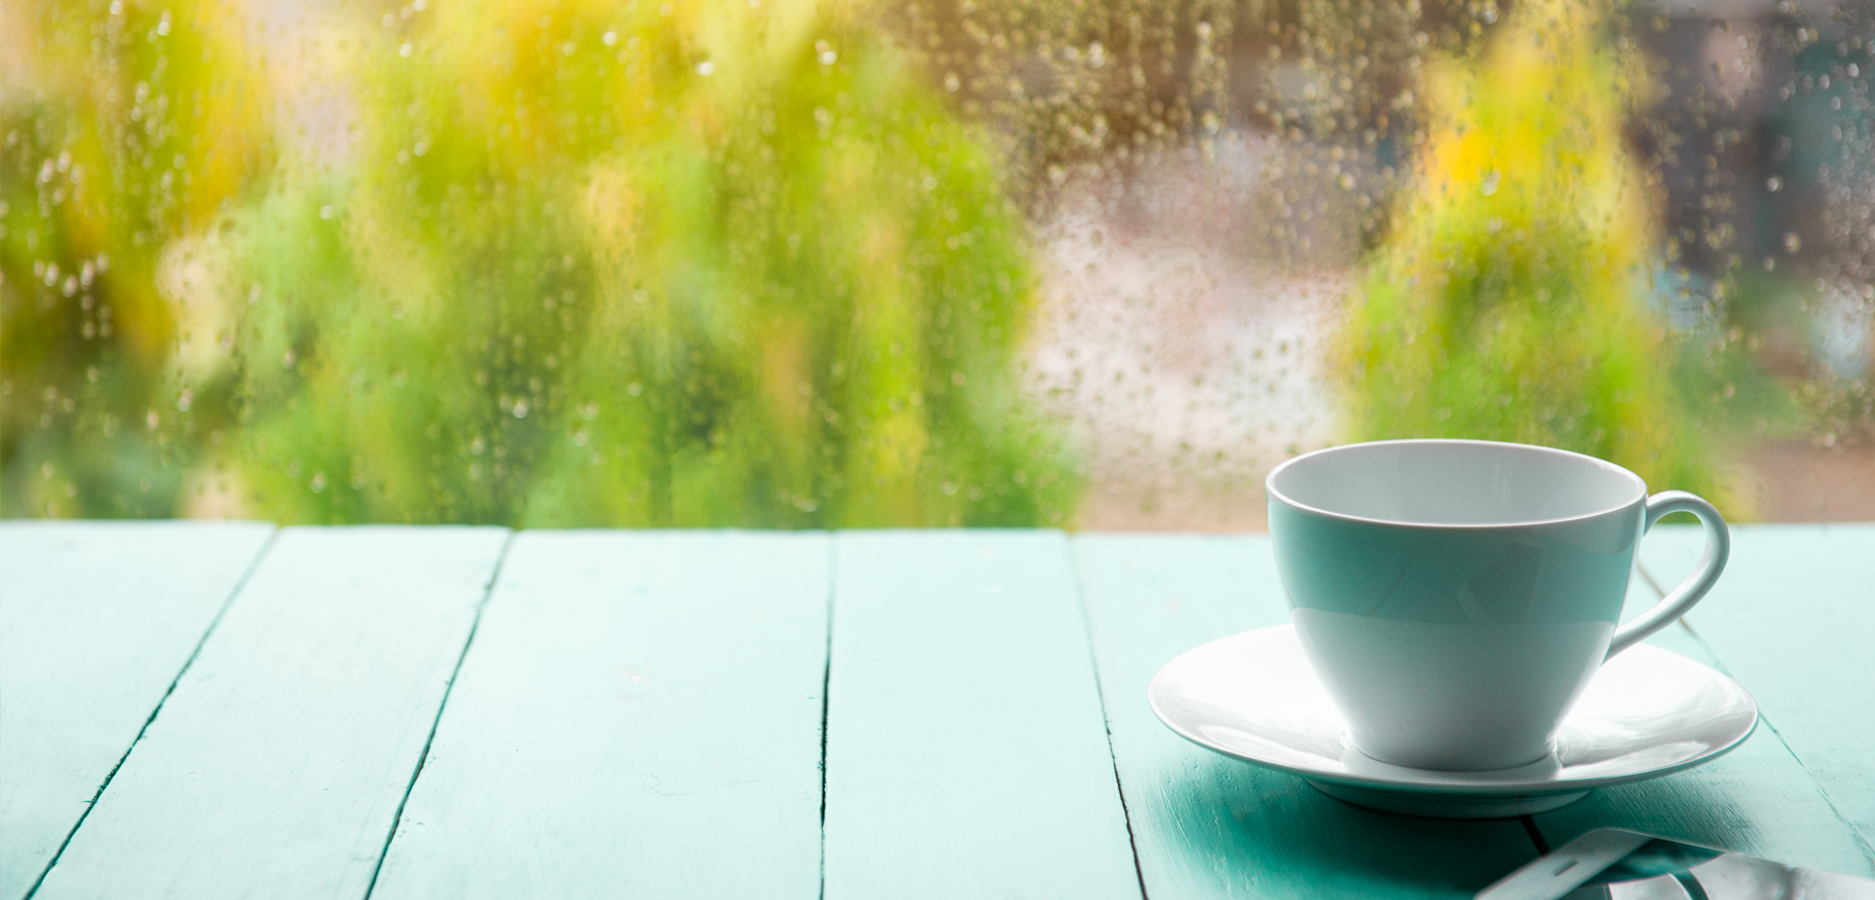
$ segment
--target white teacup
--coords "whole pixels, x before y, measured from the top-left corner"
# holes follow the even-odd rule
[[[1454,440],[1402,440],[1346,445],[1299,456],[1278,466],[1267,478],[1270,524],[1278,566],[1302,644],[1318,675],[1346,719],[1356,748],[1381,762],[1426,769],[1489,770],[1532,764],[1546,757],[1562,719],[1603,661],[1676,620],[1708,592],[1727,562],[1729,533],[1716,509],[1693,494],[1671,491],[1649,496],[1642,478],[1615,464],[1572,452],[1520,444]],[[1646,614],[1617,629],[1638,539],[1659,518],[1673,512],[1692,512],[1705,526],[1708,544],[1698,569]]]

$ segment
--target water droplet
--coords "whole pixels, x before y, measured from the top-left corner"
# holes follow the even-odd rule
[[[714,66],[712,62],[707,61],[697,64],[696,71],[700,76],[708,77],[714,72]]]
[[[1779,191],[1783,185],[1780,177],[1773,176],[1767,179],[1766,186],[1768,191],[1773,193]]]
[[[1501,174],[1499,170],[1493,169],[1485,173],[1482,183],[1482,193],[1487,196],[1494,195],[1498,188],[1500,180]]]
[[[1787,252],[1794,253],[1798,252],[1801,247],[1801,239],[1795,232],[1789,232],[1784,235],[1783,244]]]

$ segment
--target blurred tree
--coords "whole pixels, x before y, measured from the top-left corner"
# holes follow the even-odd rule
[[[1723,506],[1730,500],[1705,442],[1673,390],[1666,325],[1650,295],[1660,263],[1654,258],[1656,190],[1624,144],[1623,121],[1645,86],[1601,0],[1523,0],[1476,54],[1429,58],[1419,85],[1425,135],[1417,151],[1415,184],[1401,194],[1389,234],[1375,253],[1341,337],[1354,438],[1459,437],[1553,445],[1609,459],[1639,473],[1653,488],[1695,489]]]
[[[240,466],[264,516],[289,521],[453,521],[519,524],[829,526],[1063,523],[1079,489],[1056,435],[1030,412],[1017,386],[1019,347],[1036,297],[1023,216],[1004,199],[989,140],[960,122],[856,8],[807,0],[723,0],[666,4],[532,1],[446,4],[383,22],[356,38],[357,144],[340,161],[300,160],[283,169],[266,196],[236,215],[219,255],[227,304],[245,310],[238,348],[244,430]]]
[[[163,267],[184,265],[164,253],[178,237],[204,231],[266,158],[268,141],[235,10],[211,0],[8,3],[0,19],[0,278],[0,485],[5,515],[82,515],[100,517],[173,514],[196,446],[209,444],[228,423],[227,409],[180,387],[177,365],[210,365],[221,333],[185,331],[191,317],[158,289]],[[196,352],[176,353],[184,341]]]

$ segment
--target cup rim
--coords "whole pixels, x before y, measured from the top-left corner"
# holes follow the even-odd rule
[[[1264,481],[1268,497],[1296,510],[1340,521],[1386,526],[1450,530],[1475,530],[1533,527],[1585,521],[1644,504],[1649,493],[1645,480],[1627,468],[1597,457],[1558,448],[1512,442],[1469,439],[1423,438],[1355,442],[1319,449],[1293,457],[1272,469]],[[1472,445],[1508,448],[1545,454],[1584,463],[1624,476],[1635,487],[1636,494],[1624,502],[1572,516],[1487,523],[1436,523],[1355,515],[1328,510],[1300,502],[1285,494],[1277,486],[1277,478],[1289,468],[1316,458],[1374,446],[1403,444],[1438,445]]]

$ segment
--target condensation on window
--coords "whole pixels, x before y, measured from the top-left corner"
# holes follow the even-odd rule
[[[1631,466],[1653,485],[1701,491],[1737,520],[1875,519],[1875,156],[1868,102],[1875,8],[1776,0],[1612,3],[1607,0],[1099,0],[448,2],[40,0],[0,11],[0,502],[7,516],[241,516],[293,522],[454,521],[538,525],[827,527],[992,525],[1207,530],[1263,527],[1262,474],[1292,454],[1343,441],[1422,435],[1512,440],[1568,447]]]

